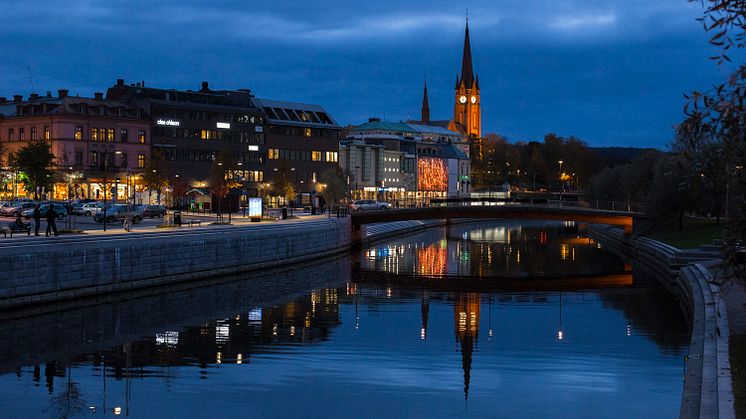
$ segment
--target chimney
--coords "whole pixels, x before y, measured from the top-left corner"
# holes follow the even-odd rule
[[[119,79],[116,80],[116,85],[119,86],[124,86],[124,79],[119,78]]]
[[[65,98],[68,96],[68,90],[66,89],[59,89],[58,92],[58,96],[60,99]]]
[[[14,103],[19,103],[23,101],[23,96],[21,95],[14,95],[13,98]]]
[[[143,81],[141,81],[141,87],[145,87],[145,82]]]
[[[95,92],[94,94],[95,100],[101,101],[102,99],[103,101],[103,93],[101,92]]]
[[[206,81],[202,81],[201,86],[200,92],[209,92],[210,90],[208,86],[208,82]]]
[[[52,98],[52,96],[51,91],[47,91],[46,93],[46,97],[48,98]]]
[[[29,100],[32,101],[39,99],[39,94],[35,93],[31,93],[29,96]]]

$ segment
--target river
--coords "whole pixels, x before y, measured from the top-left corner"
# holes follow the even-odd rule
[[[481,222],[430,229],[363,248],[355,254],[279,271],[223,279],[201,287],[185,286],[165,292],[143,292],[61,306],[51,314],[7,313],[0,325],[0,416],[16,418],[124,416],[137,417],[532,417],[678,417],[689,331],[677,301],[643,271],[621,260],[585,235],[584,228],[573,223]]]

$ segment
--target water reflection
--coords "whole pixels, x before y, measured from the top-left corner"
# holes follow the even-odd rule
[[[559,223],[526,223],[511,222],[501,225],[483,223],[478,225],[453,225],[417,234],[418,240],[414,242],[408,238],[383,243],[365,250],[361,265],[364,270],[423,276],[451,276],[533,278],[544,277],[573,276],[604,273],[625,272],[625,266],[616,256],[600,249],[600,245],[583,234],[582,229],[573,222]]]
[[[530,417],[675,417],[679,408],[682,362],[689,338],[676,301],[648,279],[623,264],[563,225],[507,227],[501,230],[482,225],[424,233],[364,250],[352,277],[350,262],[327,262],[273,275],[115,303],[117,311],[95,306],[10,322],[5,337],[32,351],[24,353],[7,344],[0,365],[13,366],[11,374],[0,375],[0,409],[9,417],[70,417],[114,415],[141,417],[229,417],[382,417],[483,416]],[[608,287],[602,284],[578,290],[570,273],[574,247],[576,265],[595,255],[606,261],[579,267],[582,279],[593,282],[614,275],[631,280]],[[525,255],[538,255],[535,246],[543,246],[559,267],[542,261],[526,265]],[[548,285],[542,289],[524,275],[509,276],[534,267]],[[12,335],[19,324],[32,325],[37,336]],[[470,256],[492,252],[493,260],[476,262]],[[305,283],[309,290],[287,288],[289,283]],[[479,269],[501,276],[478,278]],[[109,331],[96,340],[93,330]],[[568,259],[562,260],[562,244],[566,244]],[[132,318],[121,313],[150,313]]]

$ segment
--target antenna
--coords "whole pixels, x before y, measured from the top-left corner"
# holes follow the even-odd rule
[[[31,67],[27,65],[26,70],[27,70],[30,81],[31,88],[31,92],[33,92],[35,91],[33,81]]]

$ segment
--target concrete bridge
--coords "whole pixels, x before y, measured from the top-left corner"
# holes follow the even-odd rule
[[[367,224],[398,221],[437,219],[505,219],[574,221],[618,226],[623,228],[626,235],[632,235],[636,220],[647,219],[645,215],[637,212],[608,210],[574,206],[558,206],[527,204],[509,204],[507,205],[475,205],[433,206],[417,208],[359,211],[351,214],[352,244],[360,243],[361,238],[361,226]]]

